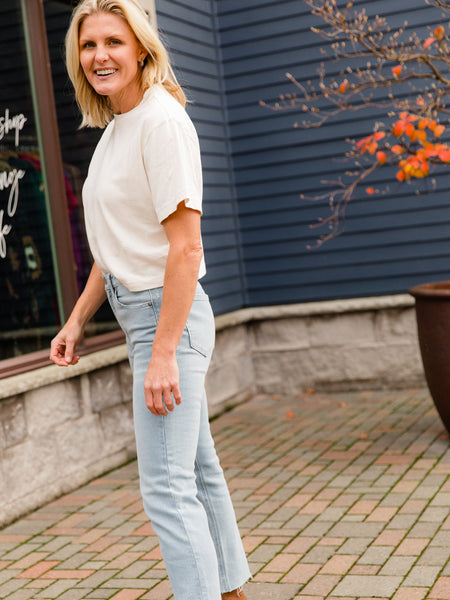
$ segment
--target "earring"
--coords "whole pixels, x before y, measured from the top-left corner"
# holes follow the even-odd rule
[[[143,68],[144,64],[144,60],[142,59],[138,61],[139,66],[142,68]]]

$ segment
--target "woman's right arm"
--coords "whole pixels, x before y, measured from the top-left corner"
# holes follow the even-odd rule
[[[85,325],[92,317],[106,299],[106,294],[101,272],[95,262],[94,264],[86,285],[65,325],[59,332],[52,341],[51,346],[50,359],[57,365],[62,366],[75,365],[80,357],[75,355],[77,345],[83,337]]]

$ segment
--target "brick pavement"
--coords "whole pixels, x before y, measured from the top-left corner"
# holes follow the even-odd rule
[[[217,418],[212,424],[218,450],[227,476],[254,579],[246,588],[249,600],[362,600],[370,598],[401,600],[450,600],[450,455],[448,439],[425,390],[328,394],[304,394],[293,398],[260,396]],[[157,540],[143,511],[138,489],[136,465],[134,461],[49,504],[0,531],[0,598],[11,600],[165,600],[172,598]]]

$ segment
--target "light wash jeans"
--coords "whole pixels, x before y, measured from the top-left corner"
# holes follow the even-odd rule
[[[199,283],[182,338],[177,350],[182,403],[166,416],[155,416],[146,408],[143,383],[152,351],[152,344],[161,307],[162,288],[131,292],[110,273],[103,276],[110,306],[125,333],[133,376],[133,408],[141,491],[145,510],[159,539],[161,551],[176,600],[220,600],[222,593],[239,588],[251,577],[227,486],[215,450],[209,427],[204,381],[214,344],[215,329],[213,315],[208,298]]]

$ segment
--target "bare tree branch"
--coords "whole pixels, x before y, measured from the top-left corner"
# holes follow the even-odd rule
[[[290,72],[285,74],[296,90],[280,96],[278,101],[260,104],[274,111],[301,110],[305,117],[294,127],[303,128],[317,128],[341,114],[354,112],[369,108],[384,113],[388,120],[388,125],[377,122],[373,123],[373,134],[361,140],[349,140],[352,146],[346,157],[356,168],[346,180],[327,181],[328,191],[311,199],[329,199],[330,215],[320,219],[312,227],[324,227],[328,230],[318,238],[317,246],[340,234],[344,226],[346,209],[357,188],[368,180],[375,171],[385,165],[396,166],[398,181],[418,182],[430,176],[430,168],[450,164],[450,147],[440,141],[450,114],[450,39],[448,26],[439,25],[422,38],[415,32],[408,32],[406,22],[399,29],[392,29],[384,17],[376,16],[369,19],[364,8],[357,8],[351,0],[341,9],[335,0],[302,0],[320,20],[324,27],[312,27],[312,31],[328,42],[325,53],[326,65],[338,65],[338,74],[328,75],[324,63],[320,66],[316,83],[302,81]],[[439,11],[435,22],[442,23],[442,13],[450,13],[450,0],[424,0],[425,4]],[[365,190],[369,194],[382,192],[370,187]]]

